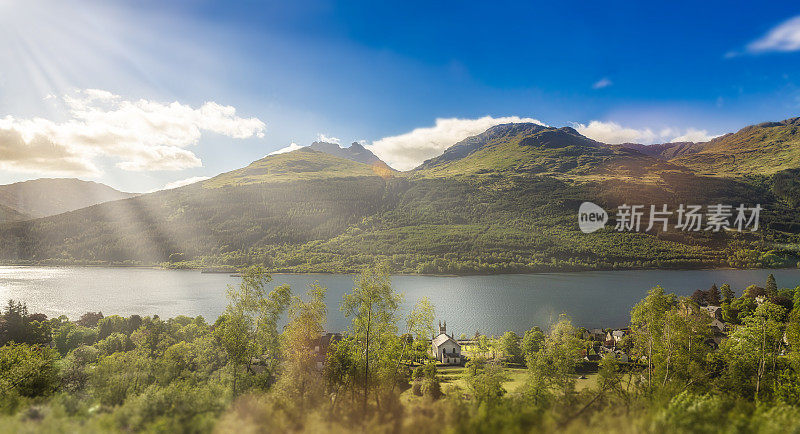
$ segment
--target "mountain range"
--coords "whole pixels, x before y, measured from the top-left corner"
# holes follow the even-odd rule
[[[36,219],[51,211],[13,208],[0,200],[0,217],[7,213],[12,221],[0,225],[0,260],[10,263],[162,264],[172,267],[234,267],[258,262],[277,272],[351,272],[376,262],[385,262],[396,272],[423,273],[480,273],[631,268],[760,267],[795,266],[800,258],[800,215],[795,206],[800,203],[800,118],[750,126],[703,143],[630,144],[608,145],[588,138],[569,127],[557,128],[528,123],[498,125],[462,141],[410,171],[396,172],[357,142],[346,148],[322,141],[291,152],[268,156],[247,166],[189,186],[111,201]],[[657,204],[762,204],[761,230],[753,233],[723,232],[618,232],[613,229],[613,210],[622,203]],[[577,228],[577,207],[584,201],[596,202],[612,214],[610,227],[585,235]]]

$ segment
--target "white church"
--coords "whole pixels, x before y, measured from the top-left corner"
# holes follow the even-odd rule
[[[446,365],[457,365],[462,363],[461,348],[460,344],[455,340],[453,336],[446,333],[446,320],[443,326],[440,320],[439,325],[439,335],[432,339],[431,350],[431,355],[438,361]]]

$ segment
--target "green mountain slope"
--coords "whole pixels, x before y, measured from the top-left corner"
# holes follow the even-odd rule
[[[0,224],[0,260],[16,263],[56,263],[167,264],[173,267],[215,267],[262,263],[275,272],[352,272],[377,262],[387,262],[396,272],[451,273],[519,272],[653,267],[678,268],[726,266],[794,266],[800,258],[800,185],[790,171],[756,179],[701,176],[682,166],[625,147],[604,145],[582,136],[570,128],[552,128],[531,124],[508,124],[467,139],[409,173],[383,172],[374,166],[309,149],[271,156],[202,183],[94,206],[37,220]],[[614,211],[619,204],[668,204],[672,210],[679,204],[752,204],[756,201],[764,207],[759,233],[638,233],[614,231]],[[594,201],[612,214],[608,227],[589,235],[578,231],[576,212],[582,201]]]
[[[128,198],[134,196],[133,194],[121,192],[103,184],[75,179],[39,179],[0,186],[0,204],[34,218],[54,215],[105,202]]]
[[[732,177],[747,175],[770,175],[788,169],[800,168],[800,118],[793,118],[778,122],[769,122],[746,127],[735,133],[725,135],[697,145],[699,151],[692,154],[678,156],[669,161],[687,167],[701,174]]]
[[[381,162],[370,164],[362,163],[308,148],[302,148],[295,151],[269,156],[254,162],[244,168],[222,174],[203,182],[203,186],[210,188],[272,182],[285,182],[350,177],[392,177],[392,171]]]
[[[606,145],[583,136],[570,127],[556,128],[529,123],[516,123],[495,126],[476,136],[468,138],[448,149],[440,156],[425,162],[414,171],[416,176],[429,177],[444,177],[468,175],[499,175],[518,174],[543,175],[584,180],[616,178],[620,179],[635,178],[647,181],[655,181],[660,171],[685,170],[680,167],[625,147]]]

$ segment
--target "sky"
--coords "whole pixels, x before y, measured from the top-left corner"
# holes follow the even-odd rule
[[[607,143],[701,141],[756,123],[800,116],[800,6],[795,2],[772,2],[754,7],[746,2],[526,2],[412,1],[395,2],[329,1],[242,1],[0,0],[0,184],[44,177],[72,177],[101,182],[124,191],[143,192],[179,186],[244,166],[273,152],[300,147],[321,139],[347,145],[358,140],[398,170],[410,169],[462,139],[502,122],[535,122],[552,126],[571,126],[587,136]]]

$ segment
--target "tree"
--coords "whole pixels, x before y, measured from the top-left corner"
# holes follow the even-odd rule
[[[353,292],[344,295],[342,309],[346,317],[351,318],[351,325],[348,333],[362,355],[363,389],[362,411],[367,415],[369,394],[371,386],[377,390],[375,383],[386,370],[394,368],[393,349],[399,347],[397,338],[396,313],[401,298],[392,289],[389,274],[382,268],[366,269],[357,279]]]
[[[522,351],[520,345],[520,339],[518,335],[512,331],[508,331],[501,337],[499,345],[501,350],[511,361],[519,363],[522,357]]]
[[[571,322],[566,316],[562,314],[547,336],[542,347],[528,362],[529,379],[528,384],[528,392],[535,401],[545,401],[552,394],[566,402],[571,402],[575,394],[575,369],[583,356],[581,351],[583,347],[582,342],[576,335],[576,331]]]
[[[215,333],[228,357],[233,376],[232,387],[235,396],[238,392],[237,387],[241,368],[249,366],[257,356],[268,367],[267,375],[274,371],[279,353],[279,344],[277,328],[277,322],[280,316],[285,310],[291,299],[291,291],[288,285],[282,285],[267,293],[265,286],[272,279],[260,266],[248,268],[242,272],[242,281],[238,288],[229,285],[228,294],[229,304],[215,325]]]
[[[735,293],[732,289],[729,284],[725,283],[727,284],[723,284],[720,288],[722,299],[725,302],[731,302],[735,297]]]
[[[775,381],[778,372],[776,368],[781,349],[781,343],[783,335],[783,325],[780,320],[785,314],[785,310],[781,307],[767,301],[756,308],[753,314],[745,318],[742,325],[737,327],[727,340],[722,343],[721,352],[727,364],[721,380],[721,387],[744,397],[752,397],[757,401],[765,394],[764,389]],[[794,338],[790,332],[787,336],[791,343]]]
[[[495,405],[506,392],[502,385],[508,380],[501,366],[494,362],[487,362],[483,357],[476,357],[467,362],[465,379],[474,398],[479,403],[485,403],[491,406]]]
[[[771,298],[777,296],[778,291],[777,284],[775,278],[773,274],[769,274],[767,278],[766,284],[764,288],[767,296]]]
[[[102,312],[85,312],[76,323],[77,325],[85,327],[96,327],[101,319],[103,319],[103,315]]]
[[[417,340],[426,340],[435,333],[433,322],[435,317],[435,310],[428,297],[422,297],[417,302],[412,310],[409,314],[407,321],[408,332]]]
[[[702,306],[706,304],[706,295],[705,291],[698,289],[690,296],[690,300],[699,306]]]
[[[526,331],[522,340],[522,355],[526,361],[535,355],[543,345],[545,338],[544,334],[540,328],[535,326],[531,329]]]
[[[322,349],[319,344],[326,318],[327,309],[325,303],[326,289],[315,283],[310,286],[306,295],[307,301],[295,296],[289,309],[289,321],[283,333],[282,348],[283,362],[281,375],[276,387],[282,395],[288,398],[288,402],[296,404],[294,413],[295,417],[301,417],[305,415],[307,409],[317,404],[323,395],[323,385],[321,373],[316,365],[317,357],[315,346]]]
[[[51,326],[44,314],[29,314],[27,307],[24,303],[9,300],[0,318],[0,347],[8,342],[25,343],[32,345],[45,345],[50,343],[51,339]]]
[[[665,295],[662,286],[657,286],[649,291],[645,299],[636,304],[631,312],[631,322],[634,339],[634,348],[637,353],[643,355],[647,361],[647,383],[648,391],[652,391],[653,379],[653,366],[654,358],[663,342],[664,329],[667,313],[675,304],[675,298],[673,294]]]
[[[427,348],[427,337],[432,336],[435,330],[433,324],[435,316],[434,308],[427,297],[422,297],[417,302],[407,318],[407,332],[402,339],[402,348],[396,364],[392,389],[393,392],[396,382],[397,372],[399,371],[402,360],[405,357],[409,338],[413,339],[412,344],[412,351],[414,354],[414,359],[422,359]]]
[[[56,365],[58,357],[54,350],[36,345],[32,346],[20,343],[7,345],[0,347],[0,397],[6,393],[14,392],[24,397],[35,397],[49,394],[56,390],[58,379],[58,369]]]
[[[721,291],[717,288],[716,284],[712,284],[711,288],[706,292],[706,296],[705,298],[708,305],[715,306],[720,306],[721,302]]]

